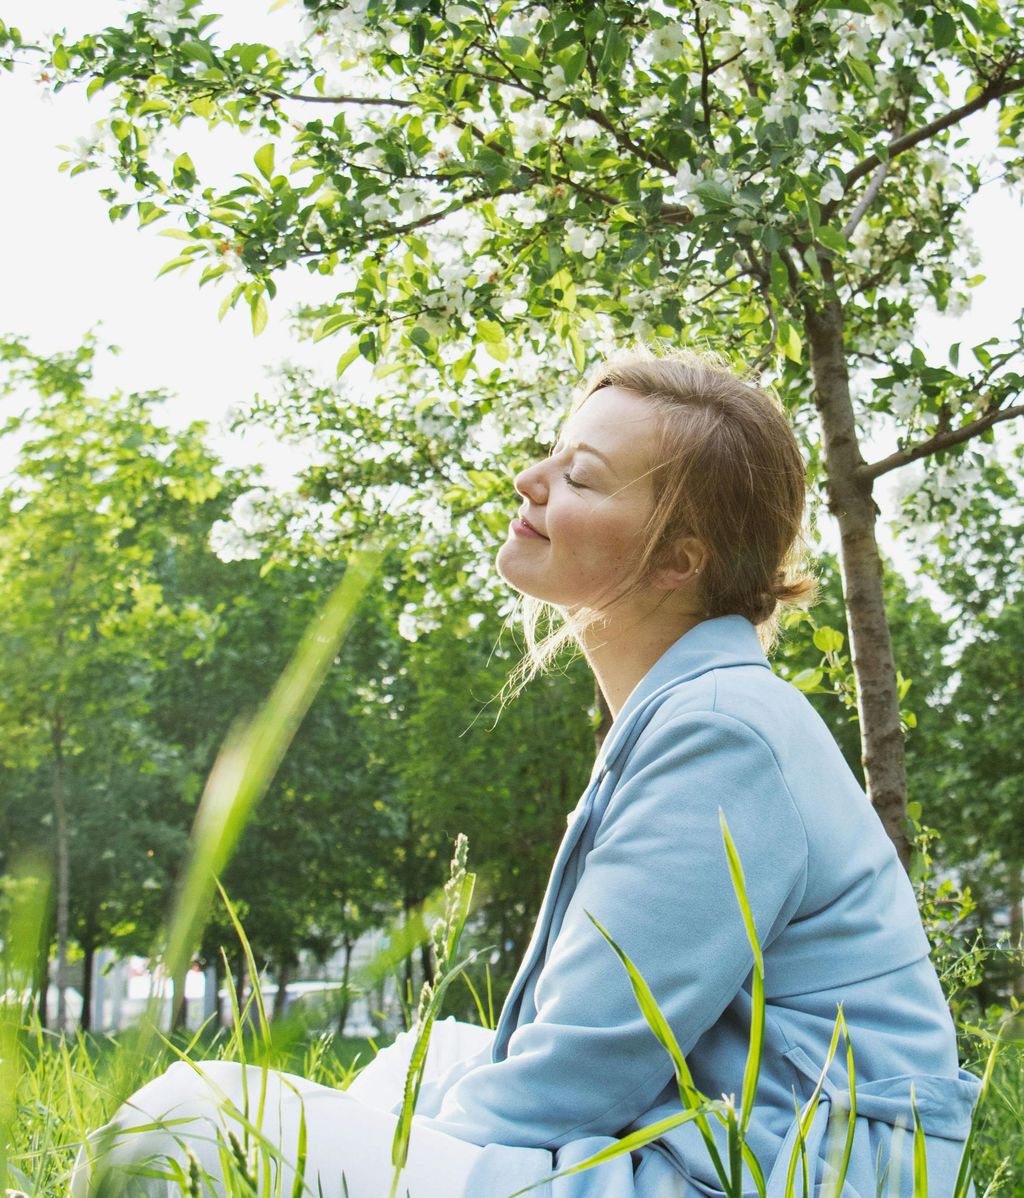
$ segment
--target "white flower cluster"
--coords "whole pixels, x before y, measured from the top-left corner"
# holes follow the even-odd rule
[[[375,32],[367,28],[367,12],[370,0],[349,0],[341,6],[304,16],[306,43],[315,38],[320,41],[319,52],[324,66],[362,56],[375,47],[379,40]]]
[[[549,140],[554,130],[554,121],[547,113],[545,102],[539,101],[519,111],[509,114],[512,125],[512,138],[517,151],[522,154],[528,154],[535,146]]]
[[[576,120],[570,120],[563,125],[561,132],[563,138],[572,141],[573,145],[578,149],[600,137],[604,131],[598,123],[588,117]]]
[[[502,219],[511,221],[525,228],[531,228],[547,220],[547,212],[539,206],[537,199],[532,195],[517,195],[507,194],[498,197],[494,202],[495,213]]]
[[[921,397],[920,389],[916,383],[910,380],[899,380],[892,384],[890,391],[890,403],[895,414],[902,419],[908,419],[914,412]]]
[[[499,32],[501,36],[519,38],[532,39],[539,25],[548,19],[550,14],[547,8],[541,5],[536,5],[511,14],[505,18],[500,27]]]
[[[570,252],[581,254],[584,258],[593,259],[599,250],[606,242],[606,236],[600,229],[589,229],[570,220],[565,223],[565,237],[563,243]]]
[[[639,54],[655,65],[680,58],[687,43],[687,32],[681,24],[674,22],[669,22],[651,31],[638,48]]]
[[[271,496],[264,488],[253,488],[237,497],[230,508],[229,519],[215,522],[211,529],[208,542],[211,549],[221,561],[253,560],[261,555],[261,537],[275,526],[276,518],[270,507]]]
[[[183,27],[191,18],[186,12],[186,0],[149,0],[148,11],[144,19],[149,32],[160,45],[170,47],[172,35]]]
[[[414,642],[421,636],[440,627],[440,621],[435,614],[440,608],[442,603],[441,596],[429,585],[420,604],[406,603],[398,621],[398,631],[400,636],[407,641]]]

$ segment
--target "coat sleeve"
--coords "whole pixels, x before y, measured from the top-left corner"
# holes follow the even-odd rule
[[[728,869],[719,816],[722,807],[743,865],[747,890],[762,948],[796,909],[806,881],[807,844],[801,819],[769,745],[745,723],[717,712],[702,712],[673,717],[643,732],[623,768],[555,938],[550,944],[535,988],[536,1018],[514,1030],[505,1059],[480,1065],[460,1078],[446,1093],[435,1117],[422,1122],[476,1144],[498,1143],[555,1149],[585,1135],[614,1135],[649,1110],[672,1077],[671,1062],[642,1018],[622,965],[587,916],[596,917],[641,971],[686,1053],[723,1012],[751,972],[753,959]]]

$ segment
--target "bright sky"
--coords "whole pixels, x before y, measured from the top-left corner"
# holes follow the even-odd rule
[[[223,293],[214,285],[198,290],[194,271],[156,278],[158,270],[175,252],[176,243],[158,234],[161,224],[139,231],[130,218],[112,226],[98,191],[103,175],[89,171],[72,179],[56,170],[67,154],[56,147],[89,136],[102,111],[102,96],[88,103],[81,88],[70,88],[51,100],[26,70],[0,77],[0,156],[6,178],[0,190],[0,225],[4,230],[4,283],[0,290],[0,331],[28,335],[34,348],[45,353],[75,346],[87,330],[98,326],[102,340],[121,346],[121,356],[101,361],[99,388],[166,389],[177,398],[165,405],[164,418],[175,424],[203,417],[215,425],[230,408],[267,386],[267,369],[287,359],[312,364],[330,377],[340,347],[333,339],[314,347],[298,341],[289,330],[288,312],[302,299],[324,294],[324,282],[295,269],[286,274],[263,335],[253,338],[247,310],[237,309],[218,324],[217,313]],[[954,320],[926,314],[921,318],[924,343],[934,360],[943,362],[950,342],[973,345],[993,334],[1008,334],[1021,307],[1024,252],[1020,208],[1000,182],[991,182],[971,202],[968,219],[980,249],[985,282],[975,290],[971,310]],[[115,0],[3,0],[3,18],[29,36],[66,25],[72,32],[116,22],[126,6]],[[297,8],[290,5],[271,13],[265,0],[223,0],[218,7],[232,36],[281,44],[295,36]],[[217,438],[217,449],[230,463],[265,462],[272,478],[284,480],[298,463],[295,453],[268,439]],[[987,148],[995,143],[992,117],[981,112],[962,127]],[[230,146],[228,155],[254,152],[260,142]],[[869,456],[892,451],[894,443],[868,447]],[[878,497],[884,508],[888,485]],[[892,539],[880,528],[888,548]]]

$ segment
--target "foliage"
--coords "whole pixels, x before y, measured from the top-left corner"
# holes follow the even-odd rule
[[[885,473],[925,462],[918,488],[925,508],[941,500],[934,481],[945,470],[957,495],[967,494],[987,467],[987,454],[966,446],[993,442],[995,425],[1020,415],[1022,323],[1007,337],[931,362],[912,337],[921,303],[956,311],[978,281],[962,213],[984,181],[985,164],[959,128],[971,114],[988,109],[999,122],[998,162],[1007,181],[1020,181],[1024,34],[1019,11],[994,4],[943,6],[669,3],[659,8],[612,0],[597,5],[383,3],[283,6],[293,37],[275,45],[231,39],[201,0],[128,10],[120,23],[73,39],[59,32],[41,54],[57,91],[79,80],[108,107],[97,138],[64,164],[72,174],[108,166],[117,184],[102,189],[112,217],[159,225],[180,244],[164,270],[201,268],[199,283],[224,286],[222,313],[244,304],[258,333],[283,270],[299,264],[314,276],[302,323],[315,338],[342,337],[339,377],[361,359],[381,382],[368,402],[322,386],[271,421],[284,431],[300,428],[328,460],[307,472],[305,494],[321,503],[318,534],[357,540],[359,523],[396,524],[413,553],[421,619],[452,576],[432,567],[454,543],[467,571],[489,554],[507,508],[507,466],[543,443],[576,378],[597,356],[638,336],[722,346],[755,377],[775,382],[809,458],[812,480],[840,524],[858,693],[867,790],[903,854],[906,780],[899,735],[901,689],[888,644],[870,490]],[[888,438],[893,451],[865,462],[860,437]],[[223,153],[206,158],[207,130],[237,155],[228,178]],[[355,456],[343,451],[356,426],[367,429]],[[357,507],[345,482],[361,472]]]

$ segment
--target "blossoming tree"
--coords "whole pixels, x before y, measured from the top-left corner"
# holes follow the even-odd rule
[[[813,477],[838,525],[869,795],[905,859],[905,781],[898,681],[885,614],[873,492],[877,480],[911,462],[963,463],[969,444],[991,442],[996,425],[1020,415],[1019,337],[930,362],[913,339],[920,304],[962,305],[974,280],[964,205],[993,169],[1019,184],[1024,120],[1024,17],[992,0],[899,4],[885,0],[781,0],[755,4],[697,0],[561,2],[546,8],[527,0],[306,0],[281,14],[293,23],[276,46],[221,38],[216,18],[200,0],[153,0],[126,13],[120,25],[37,49],[54,88],[81,79],[108,107],[100,138],[78,148],[72,173],[108,162],[123,183],[104,190],[113,216],[165,223],[182,244],[167,268],[201,267],[201,284],[221,280],[225,309],[246,304],[259,331],[282,270],[305,265],[321,288],[303,315],[317,336],[340,338],[339,374],[361,357],[378,369],[381,412],[419,419],[420,445],[432,445],[424,416],[465,444],[488,418],[512,438],[506,454],[525,453],[591,358],[637,336],[723,345],[757,375],[774,380],[806,442]],[[507,514],[508,480],[500,470],[476,470],[459,489],[444,481],[445,504],[497,528],[497,497]],[[237,150],[227,131],[254,136],[252,165],[225,179],[218,161],[199,167],[200,125]],[[999,150],[990,164],[962,135],[963,121],[986,108],[998,119]],[[316,433],[348,421],[336,400],[290,412],[293,427]],[[407,480],[418,496],[440,494],[428,456]],[[892,450],[869,462],[863,448],[867,433],[890,436]],[[321,498],[338,495],[345,468],[321,471]]]

